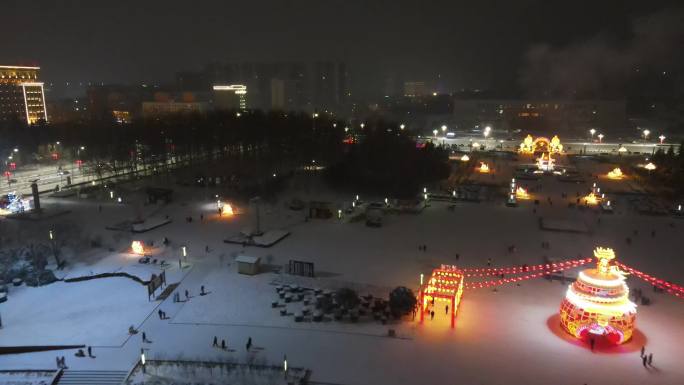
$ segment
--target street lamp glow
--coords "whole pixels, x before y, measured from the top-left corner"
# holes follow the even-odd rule
[[[438,131],[439,130],[435,129],[433,131],[434,136],[436,137],[438,133]]]
[[[643,132],[644,138],[647,139],[648,139],[649,133],[650,135],[650,130],[646,129],[644,129]]]
[[[666,137],[664,135],[660,135],[659,138],[660,140],[660,144],[664,144],[663,143]]]
[[[15,153],[19,151],[19,149],[18,148],[14,148],[13,150]]]
[[[590,133],[592,138],[592,140],[594,136],[596,132],[597,131],[593,128],[589,130]]]
[[[442,132],[445,132],[447,130],[447,126],[446,125],[442,125],[441,128]]]
[[[313,118],[317,118],[319,116],[318,113],[314,113],[313,116]]]
[[[601,143],[604,136],[603,134],[600,134],[598,135],[599,141]]]
[[[344,131],[347,132],[349,131],[349,127],[344,127]]]
[[[49,239],[52,240],[54,239],[53,232],[52,230],[49,230]]]
[[[365,127],[365,123],[361,123],[360,126],[362,129]]]
[[[400,129],[403,130],[405,129],[405,125],[404,124],[400,124]]]
[[[487,133],[489,133],[491,130],[491,126],[488,125],[486,126],[484,131]]]
[[[85,146],[81,146],[80,149],[81,150],[85,150]]]

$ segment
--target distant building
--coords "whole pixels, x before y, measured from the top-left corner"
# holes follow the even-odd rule
[[[34,124],[40,121],[47,121],[48,117],[45,102],[43,83],[39,81],[38,74],[40,67],[13,66],[0,66],[0,121],[7,121],[18,120],[26,122],[28,124]]]
[[[457,98],[453,100],[454,119],[461,129],[471,129],[477,126],[492,125],[496,128],[506,130],[515,130],[585,136],[588,130],[592,128],[605,132],[617,131],[625,127],[626,119],[626,106],[625,101],[599,100],[522,100],[500,99],[461,99]]]
[[[408,82],[404,82],[404,96],[412,98],[415,97],[423,97],[428,95],[428,89],[424,81],[410,81]]]
[[[215,109],[224,110],[233,110],[237,109],[242,110],[247,110],[247,87],[244,85],[234,84],[232,85],[214,85],[213,88],[214,95],[213,100]]]
[[[138,116],[141,112],[141,103],[145,100],[149,100],[154,91],[148,87],[121,85],[116,84],[114,85],[101,85],[91,86],[87,88],[88,110],[91,118],[97,120],[102,120],[117,119],[114,115],[115,110],[119,116],[125,112],[130,117]]]
[[[171,101],[158,101],[142,102],[142,117],[146,119],[163,117],[166,116],[180,114],[203,114],[207,112],[209,108],[209,104],[205,102],[178,102],[170,100]]]
[[[301,82],[297,80],[285,79],[271,79],[271,108],[277,110],[289,111],[299,109],[301,97],[302,92],[301,87]]]
[[[335,111],[344,106],[349,95],[347,66],[343,63],[335,61],[319,61],[317,62],[244,62],[214,63],[206,66],[202,71],[177,73],[176,78],[178,86],[182,91],[189,90],[194,91],[207,84],[206,89],[211,90],[211,85],[221,85],[240,84],[246,86],[249,91],[248,108],[267,110],[272,108],[290,110],[322,111],[326,110]]]

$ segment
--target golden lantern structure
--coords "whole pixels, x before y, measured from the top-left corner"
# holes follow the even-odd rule
[[[555,162],[555,160],[551,155],[551,153],[542,153],[541,157],[537,159],[537,166],[540,171],[553,171]]]
[[[518,186],[516,190],[515,189],[515,194],[517,199],[529,199],[529,194],[525,188]]]
[[[656,167],[653,163],[649,162],[649,163],[643,166],[646,170],[652,171],[656,169]]]
[[[609,248],[597,247],[594,251],[594,255],[598,260],[596,268],[584,270],[580,272],[576,281],[569,286],[565,297],[560,304],[560,320],[562,328],[576,338],[583,339],[601,337],[615,344],[621,344],[630,340],[635,326],[636,312],[636,305],[629,300],[629,290],[625,282],[625,273],[612,263],[615,258],[615,252]]]
[[[134,240],[136,241],[132,241],[131,245],[131,249],[134,254],[143,255],[145,254],[144,245],[142,241]]]
[[[466,154],[465,154],[459,159],[463,162],[468,162],[470,159],[470,157]]]
[[[558,136],[554,135],[551,140],[545,137],[540,137],[534,138],[528,134],[520,145],[519,150],[520,153],[529,154],[533,154],[536,152],[562,153],[563,147]]]
[[[619,167],[616,167],[616,168],[611,171],[610,170],[607,174],[607,177],[611,179],[623,179],[624,177],[624,175]]]
[[[481,173],[490,173],[491,171],[491,170],[487,164],[483,162],[480,162],[480,166],[478,170]]]

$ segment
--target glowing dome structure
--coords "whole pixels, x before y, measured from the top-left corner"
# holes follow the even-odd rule
[[[631,338],[635,324],[636,312],[636,305],[629,300],[629,290],[625,282],[625,274],[616,266],[610,264],[616,258],[613,249],[597,247],[594,251],[594,255],[598,260],[597,267],[593,269],[587,269],[580,272],[577,280],[569,287],[565,297],[561,303],[560,310],[561,325],[571,335],[580,339],[602,337],[615,344],[621,344],[626,342]]]
[[[134,240],[131,245],[131,249],[134,254],[143,255],[145,254],[144,245],[142,241]]]
[[[624,175],[619,167],[618,167],[607,173],[608,178],[615,179],[621,179],[625,176]]]
[[[515,189],[515,194],[518,199],[529,199],[529,194],[527,191],[527,190],[522,187],[518,186],[516,190]]]
[[[459,159],[463,162],[468,162],[470,159],[470,157],[466,154],[465,154]]]

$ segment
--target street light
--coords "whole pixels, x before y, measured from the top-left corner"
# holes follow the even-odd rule
[[[663,143],[666,137],[665,136],[661,134],[659,137],[660,141],[660,144],[664,144]]]
[[[405,129],[405,124],[401,123],[403,124],[400,124],[400,129],[403,130]]]
[[[19,150],[18,148],[14,148],[13,150],[16,154]]]
[[[589,131],[591,135],[592,141],[594,136],[595,135],[596,131],[596,130],[593,128],[589,130]]]
[[[362,129],[365,127],[365,123],[361,123],[360,126],[361,130]]]
[[[447,128],[447,127],[446,125],[442,125],[441,128],[441,129],[443,133],[446,132]]]
[[[438,130],[436,129],[434,129],[433,132],[435,138],[437,138]]]
[[[598,136],[599,140],[599,143],[602,143],[602,139],[604,136],[603,134],[599,134]]]
[[[644,138],[647,140],[650,133],[650,130],[646,129],[644,129],[643,132]]]

